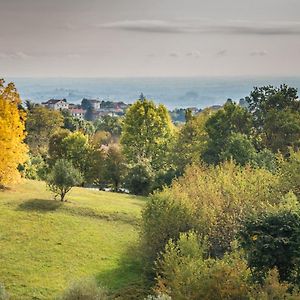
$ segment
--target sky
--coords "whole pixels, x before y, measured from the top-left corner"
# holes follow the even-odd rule
[[[50,0],[0,0],[0,77],[145,77],[172,76],[177,77],[196,76],[300,76],[300,0]]]

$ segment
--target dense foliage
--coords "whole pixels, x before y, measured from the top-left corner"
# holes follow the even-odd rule
[[[262,281],[265,277],[269,270],[276,267],[278,271],[281,280],[296,283],[300,283],[300,219],[299,211],[294,212],[290,210],[283,210],[281,211],[268,213],[253,217],[245,222],[243,229],[241,232],[241,246],[246,250],[248,264],[254,275],[255,279]]]
[[[123,146],[124,153],[128,160],[128,162],[133,164],[145,159],[149,160],[151,167],[156,171],[162,168],[166,168],[168,163],[168,156],[170,143],[173,137],[173,131],[174,131],[169,114],[165,106],[161,105],[156,106],[153,101],[143,99],[135,102],[128,110],[125,117],[123,125],[123,129],[121,138],[121,142]]]
[[[18,165],[24,163],[26,159],[27,147],[24,142],[25,135],[25,123],[26,113],[20,108],[21,100],[14,85],[11,83],[6,86],[4,84],[4,80],[0,79],[0,187],[7,184],[15,181],[19,178]]]

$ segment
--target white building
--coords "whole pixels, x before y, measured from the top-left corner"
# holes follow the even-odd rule
[[[48,108],[56,110],[62,110],[67,109],[69,108],[69,104],[67,103],[66,99],[51,99],[46,102],[43,102],[42,105]]]
[[[80,108],[73,108],[69,109],[70,114],[75,118],[81,119],[83,120],[85,116],[86,110],[84,110]]]

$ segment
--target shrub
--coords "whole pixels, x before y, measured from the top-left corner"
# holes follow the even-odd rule
[[[126,186],[129,190],[132,193],[138,195],[148,195],[152,190],[154,179],[154,173],[150,164],[147,160],[144,160],[137,163],[130,167],[127,176],[126,182]]]
[[[34,180],[45,180],[47,176],[47,172],[49,167],[41,155],[38,155],[34,156],[30,155],[30,159],[22,166],[23,170],[22,170],[25,177],[26,178]]]
[[[142,248],[144,256],[146,259],[145,263],[149,271],[153,272],[152,265],[157,258],[158,254],[163,251],[166,244],[170,238],[177,239],[179,236],[180,232],[187,232],[193,228],[196,221],[193,215],[193,211],[191,209],[180,202],[173,199],[166,194],[159,194],[155,193],[149,200],[143,212],[142,244]]]
[[[62,160],[57,160],[50,173],[47,178],[47,184],[49,188],[56,196],[60,196],[60,200],[64,202],[65,195],[71,190],[73,186],[79,185],[82,181],[82,178],[80,172],[74,168],[71,162],[67,160],[61,159]]]
[[[104,300],[108,299],[107,292],[102,288],[98,286],[96,280],[91,278],[88,278],[72,283],[69,288],[65,290],[63,294],[57,299],[59,300]]]
[[[156,296],[150,295],[146,296],[148,297],[144,299],[146,300],[171,300],[171,297],[165,294],[158,293]]]
[[[248,263],[256,279],[262,282],[269,270],[273,269],[275,267],[278,269],[280,280],[296,283],[300,283],[300,217],[299,213],[291,210],[281,210],[273,212],[266,213],[247,219],[240,234],[241,244],[245,251],[246,251]]]
[[[300,300],[300,295],[299,291],[288,284],[284,282],[280,282],[278,272],[276,269],[271,269],[273,270],[269,271],[263,284],[264,285],[254,285],[251,292],[252,299],[259,300],[268,300],[272,299],[277,300],[285,299],[292,300]]]
[[[151,197],[143,211],[142,234],[143,248],[145,255],[150,263],[157,257],[158,253],[164,249],[166,243],[170,238],[175,240],[179,237],[179,233],[193,229],[202,237],[207,236],[210,248],[210,255],[220,257],[230,249],[230,245],[240,230],[242,220],[248,215],[268,209],[281,201],[281,194],[277,191],[278,176],[264,169],[254,169],[248,166],[244,168],[237,166],[232,162],[227,162],[219,166],[192,166],[187,169],[184,176],[174,181],[171,188],[167,188]]]
[[[247,267],[246,261],[242,259],[241,255],[237,252],[227,255],[222,259],[205,259],[205,246],[199,243],[197,235],[193,232],[188,234],[181,234],[177,244],[170,240],[167,245],[165,251],[158,262],[159,270],[156,288],[161,292],[166,293],[176,300],[191,299],[189,300],[204,299],[210,300],[219,299],[248,299],[251,287],[248,283],[250,272]]]
[[[1,282],[0,284],[0,300],[7,300],[9,299],[9,295],[6,291],[4,286]]]
[[[218,259],[206,258],[206,247],[204,242],[199,243],[198,237],[195,233],[191,232],[187,234],[181,234],[177,242],[169,241],[161,258],[158,262],[159,269],[156,286],[156,291],[177,300],[183,300],[188,299],[195,300],[199,299],[212,300],[218,299],[243,300],[271,300],[280,299],[300,300],[300,293],[290,285],[284,282],[280,282],[277,270],[273,269],[268,272],[265,280],[261,285],[254,282],[250,271],[244,258],[243,252],[235,250],[230,253],[225,254],[222,259]]]
[[[280,179],[281,184],[281,188],[287,192],[289,191],[293,191],[295,193],[299,200],[300,200],[300,151],[296,152],[292,151],[289,158],[286,160],[281,160],[279,167],[281,176]]]

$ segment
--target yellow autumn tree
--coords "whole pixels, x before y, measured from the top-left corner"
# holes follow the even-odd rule
[[[25,123],[26,113],[18,108],[21,102],[20,97],[13,83],[9,83],[5,87],[3,79],[0,79],[0,187],[10,183],[16,182],[20,177],[18,170],[18,165],[26,161],[27,155],[27,147],[24,140],[26,134],[25,129]]]

